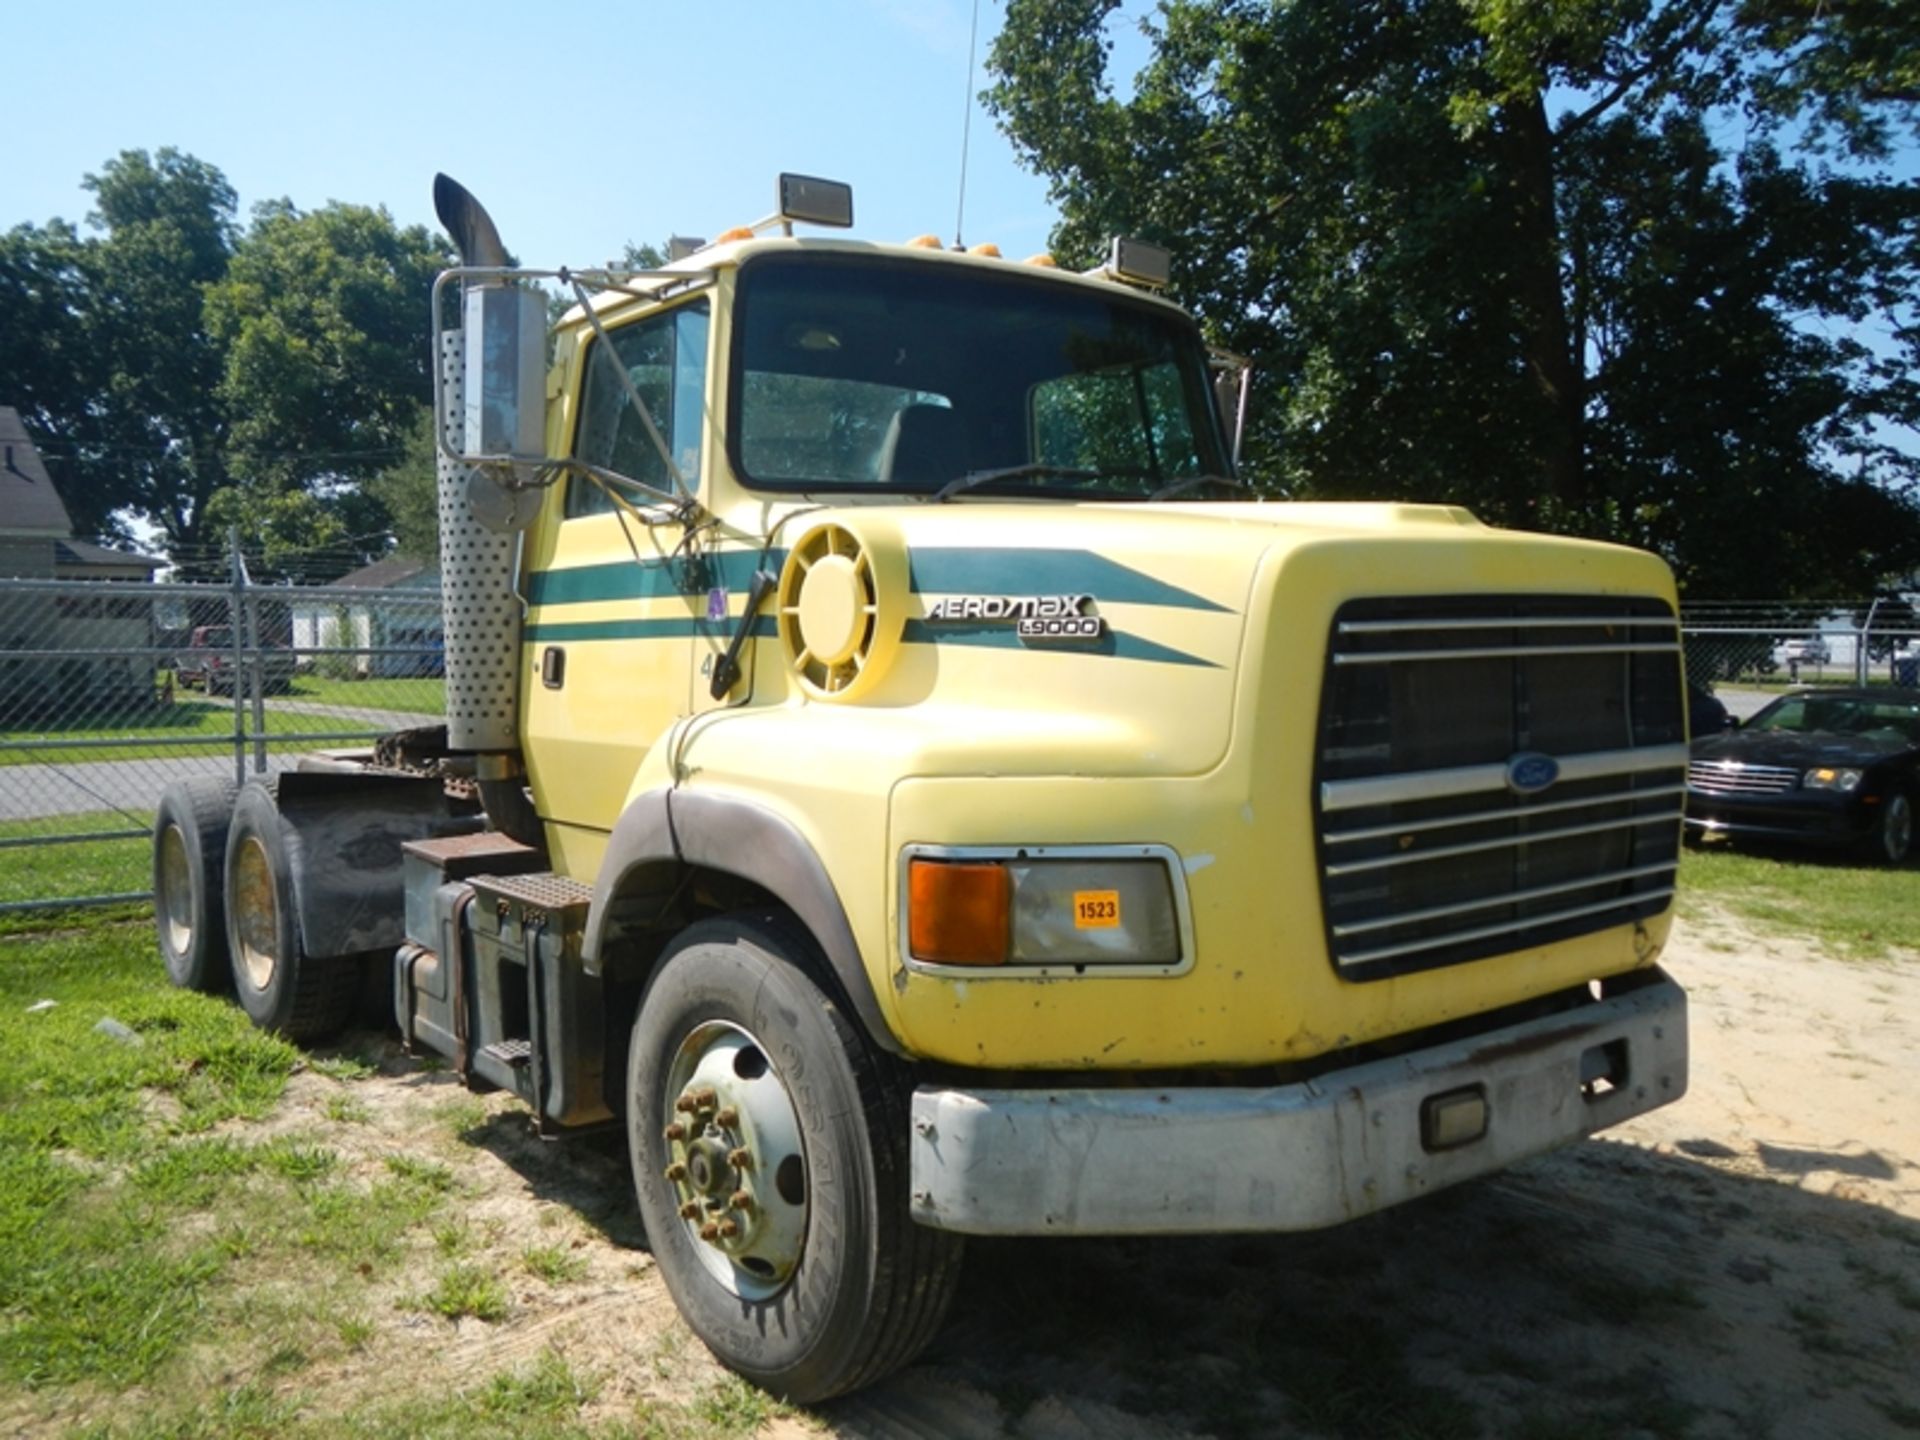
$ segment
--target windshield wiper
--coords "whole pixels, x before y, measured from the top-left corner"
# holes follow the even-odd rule
[[[1200,474],[1176,480],[1150,493],[1147,497],[1149,501],[1158,501],[1170,498],[1203,485],[1213,485],[1236,491],[1246,491],[1250,489],[1245,482],[1235,478],[1212,474]]]
[[[950,481],[933,494],[935,503],[945,501],[955,495],[1001,481],[1035,478],[1059,478],[1091,480],[1104,478],[1106,472],[1095,469],[1040,463],[1030,463],[1020,465],[970,472]]]

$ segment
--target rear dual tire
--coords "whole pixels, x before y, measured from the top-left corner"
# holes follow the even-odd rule
[[[167,786],[156,809],[153,832],[153,891],[160,951],[170,980],[178,987],[214,993],[231,989],[224,902],[225,850],[237,786],[222,777],[198,777]]]
[[[225,848],[224,873],[227,943],[236,998],[255,1025],[299,1042],[322,1040],[340,1031],[354,1010],[362,971],[356,957],[313,958],[304,951],[292,876],[299,862],[298,834],[282,823],[271,782],[253,782],[242,789],[235,805]]]

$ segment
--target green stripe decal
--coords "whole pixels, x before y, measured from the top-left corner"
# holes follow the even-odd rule
[[[731,638],[737,618],[715,621],[694,617],[653,618],[574,622],[544,622],[528,625],[523,632],[523,643],[555,643],[621,640],[687,639],[696,637]],[[755,639],[771,639],[777,635],[776,622],[770,615],[755,619],[752,633]]]
[[[632,559],[538,572],[529,577],[527,600],[532,606],[705,595],[710,588],[722,588],[732,592],[745,592],[761,562],[758,551],[732,551],[696,559],[687,556],[655,557],[636,562]],[[784,559],[785,551],[773,551],[767,558],[767,566],[777,573]]]
[[[921,547],[911,550],[911,588],[915,593],[1035,595],[1044,594],[1086,594],[1098,602],[1137,604],[1227,614],[1227,607],[1089,551],[1062,549],[949,549]],[[715,586],[737,594],[745,591],[761,561],[760,552],[733,550],[694,560],[684,556],[627,560],[539,572],[529,577],[527,601],[535,606],[701,595]],[[785,550],[769,552],[765,564],[777,572],[784,560]]]
[[[1055,549],[917,549],[911,551],[911,587],[915,594],[1088,595],[1096,602],[1125,603],[1217,613],[1232,613],[1205,598],[1088,551]],[[696,600],[713,587],[726,590],[730,598],[744,595],[762,562],[760,552],[736,550],[696,559],[685,556],[620,561],[539,572],[529,578],[528,603],[539,606],[673,598]],[[1029,646],[1010,623],[938,623],[908,619],[904,642],[1098,656],[1219,669],[1216,663],[1140,637],[1109,629],[1097,642]],[[738,618],[716,620],[690,615],[581,621],[541,620],[524,628],[525,644],[731,637]],[[775,619],[763,614],[753,624],[754,639],[772,639],[778,634]],[[769,552],[765,564],[776,571],[785,559],[785,550]]]
[[[903,637],[908,644],[929,644],[1024,650],[1030,653],[1097,656],[1209,668],[1222,668],[1212,662],[1133,635],[1108,630],[1098,641],[1034,645],[1021,640],[1013,624],[934,624],[920,620],[908,620]]]
[[[1000,624],[935,625],[916,619],[906,622],[903,639],[908,644],[947,644],[971,647],[1026,650],[1037,653],[1080,654],[1209,668],[1221,668],[1212,662],[1136,636],[1110,631],[1098,641],[1054,646],[1034,646],[1022,641],[1013,626]],[[522,639],[526,644],[731,637],[734,620],[714,621],[688,617],[573,622],[545,622],[527,626]],[[771,615],[756,618],[751,635],[756,639],[775,639],[778,625]]]
[[[911,587],[916,593],[1033,595],[1086,594],[1097,602],[1128,603],[1221,613],[1227,608],[1090,551],[1062,549],[966,549],[914,548],[911,554]]]

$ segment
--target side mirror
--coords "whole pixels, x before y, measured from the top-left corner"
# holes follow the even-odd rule
[[[1219,347],[1209,347],[1209,359],[1217,408],[1228,429],[1231,458],[1237,469],[1240,460],[1247,415],[1247,405],[1252,369],[1251,360]]]
[[[547,336],[545,299],[538,291],[518,283],[494,223],[475,197],[443,173],[433,184],[436,213],[460,250],[462,264],[437,276],[430,295],[434,331],[436,443],[445,461],[468,470],[464,498],[473,517],[489,531],[514,531],[529,524],[537,505],[525,491],[544,462]],[[444,330],[443,288],[456,280],[461,288],[461,327],[456,336]]]

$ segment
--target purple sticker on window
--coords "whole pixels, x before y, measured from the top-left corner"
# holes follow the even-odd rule
[[[707,609],[707,619],[714,621],[726,619],[728,611],[728,599],[726,590],[716,587],[709,590]]]

